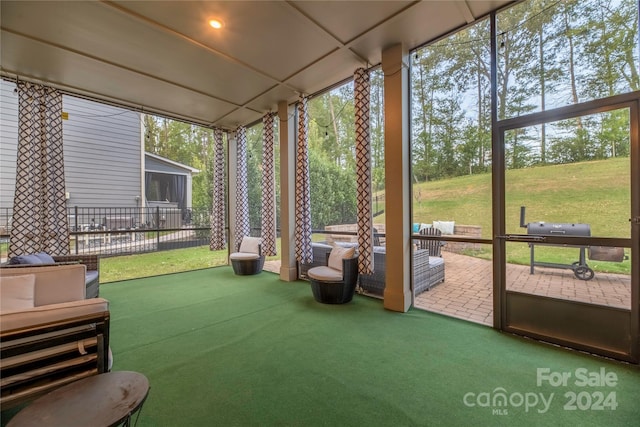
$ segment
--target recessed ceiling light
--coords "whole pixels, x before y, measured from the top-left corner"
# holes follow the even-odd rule
[[[217,19],[210,19],[209,21],[209,25],[215,29],[221,29],[223,26],[223,22]]]

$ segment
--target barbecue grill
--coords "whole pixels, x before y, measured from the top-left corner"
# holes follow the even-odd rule
[[[520,213],[520,227],[527,229],[527,234],[534,236],[572,236],[589,237],[591,233],[590,225],[578,223],[553,223],[539,222],[525,223],[525,212],[526,208],[522,205]],[[576,277],[581,280],[591,280],[594,276],[594,271],[587,265],[585,256],[586,246],[559,245],[554,246],[573,247],[579,248],[579,260],[571,264],[565,264],[542,262],[535,262],[534,253],[535,245],[539,244],[551,246],[551,244],[539,243],[529,243],[530,251],[530,273],[534,275],[534,267],[538,266],[552,268],[571,269]]]

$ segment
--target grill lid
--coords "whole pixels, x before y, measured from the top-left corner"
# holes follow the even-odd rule
[[[527,233],[531,235],[554,236],[590,236],[590,224],[574,223],[557,223],[535,222],[527,224]]]

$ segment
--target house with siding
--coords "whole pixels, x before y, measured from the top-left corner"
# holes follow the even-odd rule
[[[151,153],[145,153],[145,177],[144,181],[145,195],[144,206],[151,208],[159,207],[163,212],[164,222],[158,225],[169,228],[178,228],[184,223],[190,221],[190,209],[192,205],[192,177],[197,174],[199,170]]]
[[[162,207],[180,209],[191,207],[191,179],[199,170],[144,151],[143,125],[141,113],[64,94],[63,99],[63,132],[67,207],[92,208],[114,208]],[[14,199],[18,134],[18,98],[15,92],[15,83],[2,80],[0,87],[0,225],[6,225]]]

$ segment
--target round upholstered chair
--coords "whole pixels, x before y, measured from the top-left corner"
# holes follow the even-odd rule
[[[240,275],[252,275],[260,273],[264,267],[265,257],[261,252],[261,238],[244,236],[240,245],[238,252],[230,253],[230,261],[235,274]]]
[[[358,273],[358,259],[354,256],[355,248],[345,248],[335,247],[327,255],[327,265],[314,267],[308,270],[307,275],[310,281],[314,299],[318,302],[326,304],[342,304],[350,302],[353,297],[357,283]]]

